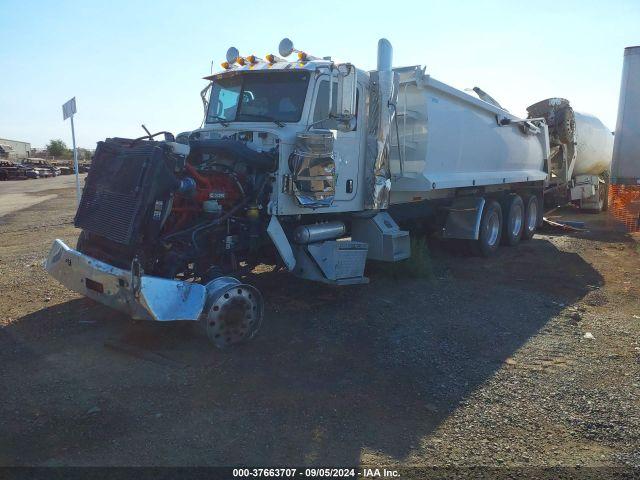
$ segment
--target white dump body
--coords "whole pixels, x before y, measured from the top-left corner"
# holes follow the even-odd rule
[[[436,197],[444,189],[538,181],[546,180],[545,163],[549,153],[547,126],[537,129],[524,128],[523,120],[489,103],[485,102],[423,74],[422,70],[413,67],[396,70],[400,77],[397,113],[399,149],[395,125],[391,129],[392,146],[390,150],[392,178],[391,202],[395,204]],[[511,124],[501,125],[497,122],[504,118]]]
[[[575,132],[577,147],[575,164],[573,172],[574,175],[599,175],[608,170],[611,164],[613,148],[614,138],[610,130],[597,118],[591,115],[578,112],[574,112],[576,128]]]
[[[612,171],[612,184],[635,185],[640,184],[640,46],[626,48],[624,54],[624,60],[616,129],[615,134]]]

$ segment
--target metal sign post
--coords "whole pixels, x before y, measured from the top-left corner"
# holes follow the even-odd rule
[[[63,113],[63,120],[70,118],[71,123],[73,151],[74,167],[76,182],[76,192],[77,202],[79,206],[80,200],[80,191],[79,170],[77,152],[75,137],[74,121],[73,117],[77,110],[76,105],[76,101],[75,97],[74,97],[62,105]]]

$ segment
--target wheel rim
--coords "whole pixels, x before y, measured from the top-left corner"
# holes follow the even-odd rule
[[[492,246],[496,244],[498,240],[500,229],[500,220],[498,214],[494,210],[491,214],[487,221],[487,245]]]
[[[233,286],[219,296],[211,306],[205,319],[208,336],[217,347],[221,348],[253,338],[259,327],[262,319],[262,301],[260,293],[254,288],[247,285],[239,284]]]
[[[529,212],[527,220],[527,228],[529,232],[533,232],[535,230],[537,221],[537,202],[533,201],[529,204]]]
[[[520,234],[523,222],[523,209],[521,205],[517,204],[514,209],[512,213],[512,224],[511,233],[513,237],[516,237]]]

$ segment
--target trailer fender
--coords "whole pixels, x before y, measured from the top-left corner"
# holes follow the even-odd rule
[[[479,236],[480,225],[485,204],[485,199],[482,197],[457,197],[449,208],[449,212],[443,230],[443,238],[456,239],[477,240]]]
[[[292,248],[280,223],[275,215],[272,215],[267,229],[267,232],[277,249],[288,270],[293,271],[296,265],[296,260]]]

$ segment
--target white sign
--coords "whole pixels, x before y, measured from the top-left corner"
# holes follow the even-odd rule
[[[79,206],[81,198],[80,188],[79,173],[78,161],[76,144],[75,139],[75,135],[74,120],[73,116],[77,111],[76,104],[76,100],[74,96],[72,99],[68,101],[62,106],[63,112],[63,121],[70,117],[72,137],[74,166],[76,181],[76,192],[77,202]]]
[[[63,120],[65,120],[70,117],[77,112],[76,104],[76,100],[74,96],[73,98],[68,101],[62,106],[63,112]]]

